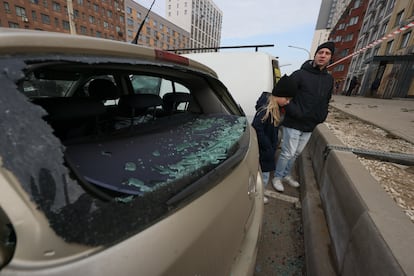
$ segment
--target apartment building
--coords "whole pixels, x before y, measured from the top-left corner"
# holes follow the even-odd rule
[[[125,3],[126,30],[127,36],[127,41],[133,41],[138,30],[144,19],[145,23],[142,28],[138,40],[138,44],[145,45],[161,49],[171,49],[188,48],[189,46],[190,33],[184,29],[176,25],[157,14],[151,11],[148,13],[148,9],[132,0],[126,0]],[[147,14],[149,16],[145,19]]]
[[[330,33],[332,29],[337,23],[340,18],[341,18],[344,11],[348,6],[351,0],[322,0],[318,17],[313,38],[310,52],[314,53],[319,45],[327,41],[328,41]]]
[[[414,24],[414,2],[403,0],[371,0],[367,9],[362,28],[358,39],[356,53],[353,57],[348,75],[349,80],[354,75],[361,76],[361,80],[360,95],[384,98],[403,97],[414,97],[414,38],[413,34]]]
[[[0,27],[20,28],[68,33],[98,37],[116,40],[125,41],[125,28],[124,5],[123,0],[102,0],[98,1],[84,0],[8,0],[1,1],[0,16]]]
[[[351,59],[347,58],[346,57],[354,52],[356,47],[359,35],[369,0],[352,0],[348,5],[335,25],[329,35],[329,40],[334,42],[336,50],[332,60],[337,61],[343,59],[343,61],[329,68],[335,80],[335,94],[341,94],[347,91],[349,86],[350,81],[347,77]],[[355,76],[358,80],[362,76]]]
[[[165,0],[166,8],[166,19],[188,31],[190,34],[189,48],[195,48],[218,47],[220,46],[223,13],[212,0]]]

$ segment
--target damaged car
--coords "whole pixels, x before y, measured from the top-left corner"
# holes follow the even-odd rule
[[[2,130],[0,143],[0,275],[252,275],[254,267],[263,214],[263,186],[260,179],[256,136],[241,109],[211,69],[188,58],[156,49],[110,40],[49,32],[7,29],[0,30],[0,60],[2,71],[0,75],[0,126]]]

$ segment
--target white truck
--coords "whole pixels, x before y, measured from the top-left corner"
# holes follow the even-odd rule
[[[202,63],[206,65],[215,71],[220,79],[228,89],[234,98],[241,106],[250,121],[255,113],[255,105],[257,100],[263,92],[271,92],[275,84],[281,77],[278,61],[276,57],[264,52],[236,52],[238,51],[228,52],[223,52],[193,53],[183,55]]]

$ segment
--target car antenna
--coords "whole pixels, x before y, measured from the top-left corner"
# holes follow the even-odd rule
[[[144,24],[145,24],[147,18],[156,0],[153,0],[153,1],[145,17],[141,23],[134,38],[131,42],[131,43],[136,44],[138,44],[138,41],[139,35],[142,29]]]

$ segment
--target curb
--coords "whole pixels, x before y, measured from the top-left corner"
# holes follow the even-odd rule
[[[414,245],[414,225],[403,213],[352,153],[333,150],[326,152],[327,144],[343,144],[329,130],[325,125],[321,124],[315,130],[305,150],[299,160],[302,164],[300,173],[301,181],[305,184],[302,188],[302,208],[305,239],[305,252],[307,260],[308,275],[336,275],[335,271],[340,275],[414,275],[414,263],[411,256]],[[325,236],[327,231],[331,240]],[[324,267],[328,262],[331,267]]]

